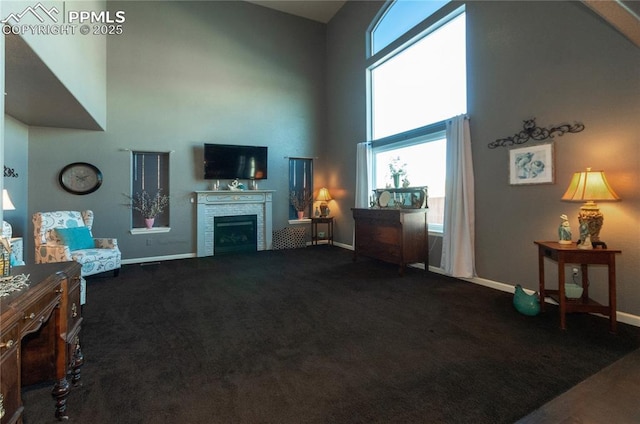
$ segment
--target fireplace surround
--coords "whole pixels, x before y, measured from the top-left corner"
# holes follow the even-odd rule
[[[197,257],[210,256],[215,255],[215,228],[214,221],[215,217],[256,215],[256,247],[258,251],[272,249],[272,234],[273,230],[272,219],[272,200],[273,190],[226,191],[196,191],[197,205]]]

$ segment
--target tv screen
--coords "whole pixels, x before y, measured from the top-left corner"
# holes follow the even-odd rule
[[[209,180],[218,179],[243,179],[256,180],[267,179],[267,168],[268,148],[265,146],[247,146],[204,143],[204,178]]]

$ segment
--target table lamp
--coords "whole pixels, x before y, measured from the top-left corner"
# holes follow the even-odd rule
[[[606,247],[604,243],[600,241],[599,233],[602,227],[604,218],[595,201],[610,201],[620,200],[619,196],[615,193],[608,183],[605,176],[604,171],[592,171],[590,167],[584,171],[574,173],[568,188],[562,198],[562,200],[569,201],[578,201],[585,202],[581,207],[578,218],[581,225],[586,224],[589,232],[590,240],[594,246],[599,245]]]
[[[328,214],[328,205],[327,201],[332,200],[332,198],[329,193],[328,189],[323,187],[319,191],[316,200],[321,202],[320,207],[320,216],[325,218]]]
[[[11,200],[7,189],[3,189],[2,194],[2,210],[15,210],[15,206]],[[2,231],[0,234],[2,237],[11,238],[12,236],[12,227],[8,222],[3,220],[2,225]]]
[[[2,194],[2,202],[3,210],[15,210],[15,207],[11,200],[7,189],[3,189]]]

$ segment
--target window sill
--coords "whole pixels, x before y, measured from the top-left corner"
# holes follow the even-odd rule
[[[144,228],[134,228],[130,230],[130,234],[135,235],[142,234],[146,234],[165,233],[170,232],[171,228],[169,227],[154,227],[150,229]]]
[[[306,224],[311,223],[311,219],[307,218],[303,218],[305,219],[289,219],[288,222],[289,224],[294,225]]]

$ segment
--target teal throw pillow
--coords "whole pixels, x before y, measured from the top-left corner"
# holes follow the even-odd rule
[[[57,228],[55,230],[62,243],[68,246],[71,251],[93,248],[96,246],[88,227],[74,227],[72,228]]]

